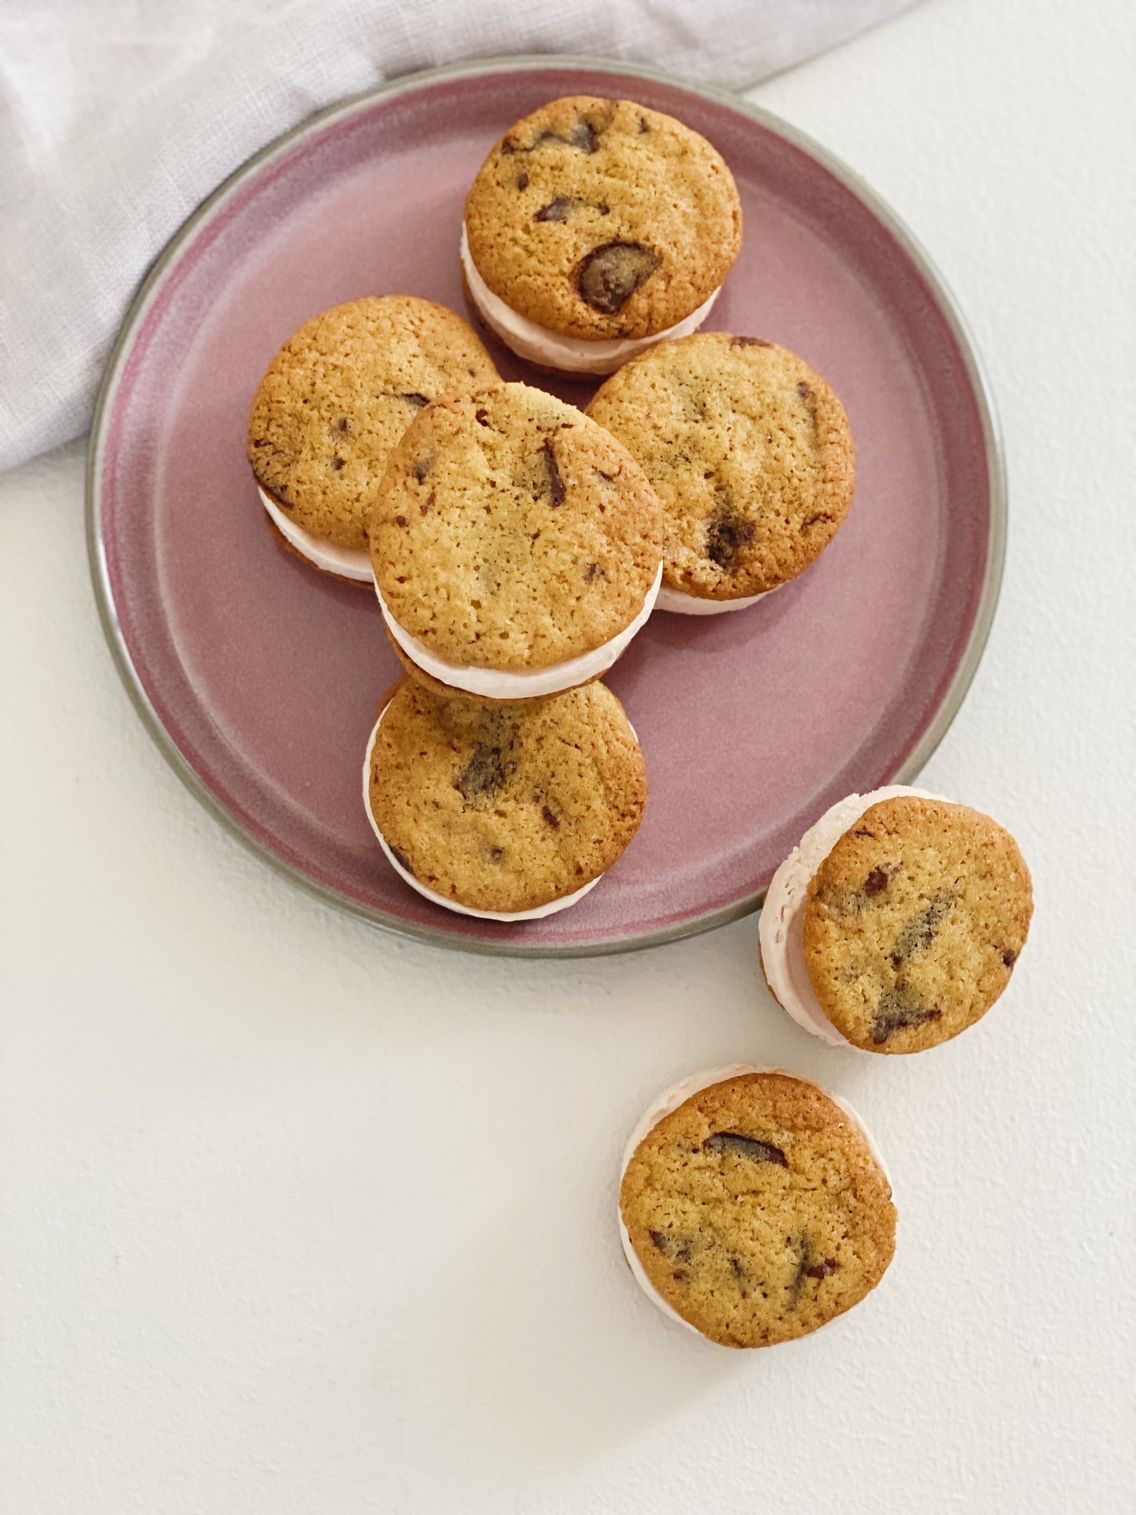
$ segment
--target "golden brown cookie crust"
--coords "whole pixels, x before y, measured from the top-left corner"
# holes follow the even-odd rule
[[[640,747],[617,698],[599,682],[545,699],[486,707],[460,698],[441,698],[407,678],[399,685],[380,724],[373,751],[368,790],[370,809],[382,834],[403,865],[431,890],[472,908],[512,913],[535,908],[578,890],[612,866],[634,836],[647,803],[647,780]]]
[[[742,215],[735,183],[723,159],[710,143],[675,119],[630,102],[581,96],[557,99],[515,124],[491,151],[467,195],[465,218],[471,256],[486,285],[515,311],[551,331],[579,339],[650,336],[689,316],[720,286],[739,253]]]
[[[661,506],[641,470],[623,446],[578,410],[537,389],[511,383],[435,403],[419,414],[392,453],[377,498],[371,529],[372,563],[385,603],[398,624],[450,664],[514,671],[543,668],[595,650],[625,629],[640,612],[659,570],[662,538]]]
[[[858,1124],[817,1086],[785,1074],[761,1072],[738,1075],[697,1092],[655,1125],[633,1153],[621,1182],[620,1211],[636,1255],[655,1290],[683,1318],[716,1343],[734,1347],[764,1346],[805,1335],[857,1304],[880,1280],[894,1253],[896,1218],[889,1184]]]
[[[366,550],[366,525],[375,489],[391,450],[419,409],[438,396],[495,382],[497,375],[492,360],[474,331],[456,313],[434,303],[407,295],[360,299],[323,312],[301,327],[274,356],[254,396],[248,429],[248,457],[257,481],[304,530],[344,548]]]
[[[964,805],[906,796],[882,801],[870,807],[832,849],[810,883],[803,916],[804,953],[812,987],[825,1014],[848,1040],[864,1050],[887,1053],[912,1053],[948,1040],[981,1018],[1004,990],[1026,939],[1033,907],[1030,874],[1013,838],[992,819]]]
[[[587,413],[621,440],[641,464],[664,508],[664,585],[701,599],[728,600],[767,592],[803,572],[829,543],[851,508],[855,479],[854,448],[844,407],[826,382],[797,355],[759,339],[709,332],[662,344],[634,358],[599,388]]]

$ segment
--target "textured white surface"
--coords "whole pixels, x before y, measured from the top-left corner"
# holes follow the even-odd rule
[[[893,202],[931,249],[970,316],[1002,405],[1013,497],[1008,577],[989,650],[970,697],[921,783],[988,809],[1015,831],[1034,870],[1038,914],[1011,991],[980,1027],[933,1054],[885,1062],[822,1046],[775,1008],[758,982],[754,920],[650,954],[555,965],[474,959],[404,943],[333,914],[256,864],[183,791],[136,720],[104,649],[87,584],[77,448],[0,480],[3,843],[0,1083],[0,1506],[16,1515],[362,1515],[366,1512],[746,1515],[761,1510],[1065,1512],[1125,1509],[1133,1486],[1133,1090],[1132,767],[1132,378],[1131,25],[1124,0],[1083,7],[1037,0],[931,0],[886,28],[765,87],[756,96],[840,152]],[[782,1064],[847,1095],[866,1118],[893,1172],[901,1214],[898,1258],[876,1296],[829,1330],[776,1354],[724,1355],[660,1319],[629,1278],[611,1218],[620,1151],[647,1099],[685,1072],[735,1060]]]

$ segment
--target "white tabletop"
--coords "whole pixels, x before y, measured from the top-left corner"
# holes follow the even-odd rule
[[[824,1047],[779,1013],[757,979],[754,920],[639,956],[558,963],[487,960],[409,944],[334,913],[279,878],[233,842],[180,785],[139,724],[105,650],[87,580],[78,445],[0,479],[4,839],[0,1088],[1,1506],[15,1515],[293,1515],[668,1512],[778,1510],[1056,1512],[1123,1508],[1133,1488],[1133,903],[1132,895],[1133,391],[1132,29],[1125,0],[931,0],[889,26],[755,91],[753,96],[835,149],[894,204],[931,251],[970,318],[1002,408],[1011,483],[1011,542],[1005,587],[987,654],[963,710],[924,775],[925,786],[989,809],[1017,834],[1035,877],[1034,933],[1005,999],[979,1028],[925,1057],[877,1060]],[[624,1138],[650,1096],[687,1071],[739,1060],[781,1064],[827,1083],[861,1108],[889,1160],[901,1217],[897,1259],[877,1293],[828,1332],[766,1353],[726,1353],[665,1322],[635,1289],[614,1237],[615,1169]]]

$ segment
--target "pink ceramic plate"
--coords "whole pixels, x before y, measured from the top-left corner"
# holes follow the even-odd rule
[[[1001,461],[989,398],[951,298],[897,219],[845,167],[785,125],[732,97],[691,90],[653,74],[589,61],[520,59],[454,68],[416,77],[324,113],[247,163],[190,219],[160,258],[129,313],[106,373],[90,450],[88,504],[93,573],[104,621],[125,679],[160,747],[198,796],[259,853],[329,901],[408,934],[490,952],[585,953],[637,947],[697,931],[754,910],[780,858],[821,811],[843,794],[913,777],[945,731],[973,675],[993,612],[1001,570],[1004,518]],[[709,325],[787,344],[828,377],[847,405],[858,451],[857,504],[833,545],[803,578],[754,610],[704,621],[658,613],[610,677],[644,744],[652,790],[646,820],[630,851],[580,906],[544,921],[510,927],[448,914],[403,886],[377,848],[361,806],[361,760],[380,696],[398,674],[372,594],[324,579],[279,549],[267,529],[243,452],[248,403],[265,364],[284,338],[319,309],[365,294],[406,291],[463,308],[457,254],[464,191],[490,145],[512,120],[566,93],[624,95],[678,116],[720,148],[738,180],[745,212],[745,246]],[[557,392],[584,405],[589,387],[565,382]],[[548,384],[502,355],[504,373]]]

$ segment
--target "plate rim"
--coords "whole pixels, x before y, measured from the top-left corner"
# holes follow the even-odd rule
[[[1000,594],[1006,554],[1008,511],[1004,443],[991,385],[968,324],[943,274],[903,219],[863,177],[806,132],[730,90],[689,82],[648,66],[577,53],[508,55],[468,60],[405,74],[325,107],[278,136],[242,162],[186,217],[154,258],[127,307],[106,360],[93,411],[86,459],[84,497],[89,571],[102,629],[120,678],[152,741],[190,793],[237,841],[287,881],[330,906],[407,939],[481,955],[522,958],[579,958],[643,950],[697,935],[749,915],[762,907],[765,890],[650,932],[559,945],[480,939],[400,919],[316,880],[261,842],[217,797],[184,757],[149,697],[128,650],[111,588],[103,537],[102,478],[107,426],[130,343],[165,273],[196,229],[261,168],[312,131],[374,103],[447,79],[572,69],[647,80],[695,95],[750,119],[811,157],[859,199],[896,240],[918,270],[958,346],[978,410],[986,452],[990,504],[985,573],[966,648],[929,725],[889,782],[910,783],[941,743],[963,703],[986,648]]]

